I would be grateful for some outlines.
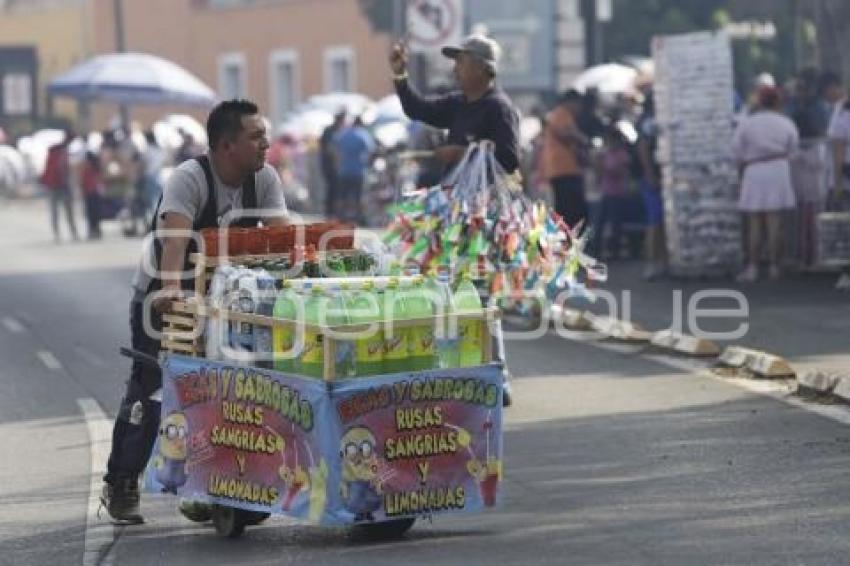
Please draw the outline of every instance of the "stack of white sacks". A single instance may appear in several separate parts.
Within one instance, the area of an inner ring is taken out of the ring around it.
[[[728,36],[721,32],[700,32],[688,34],[660,37],[654,39],[655,82],[656,112],[660,129],[658,155],[663,171],[663,186],[670,267],[672,274],[683,276],[707,276],[731,274],[737,271],[742,261],[742,227],[737,205],[736,167],[731,152],[731,141],[733,133],[733,82],[731,46]]]

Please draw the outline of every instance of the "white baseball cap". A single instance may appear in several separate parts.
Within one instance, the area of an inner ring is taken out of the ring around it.
[[[480,60],[496,75],[500,59],[502,54],[502,50],[498,43],[493,39],[481,34],[474,34],[467,37],[462,41],[460,46],[444,46],[441,51],[444,56],[455,60],[461,52],[466,52],[476,57]]]

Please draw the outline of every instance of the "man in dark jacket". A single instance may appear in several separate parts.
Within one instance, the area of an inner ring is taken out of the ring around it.
[[[495,83],[502,50],[495,41],[482,35],[472,35],[465,39],[460,46],[443,47],[442,54],[455,61],[454,72],[460,91],[440,97],[425,98],[417,94],[409,85],[407,69],[407,50],[404,44],[399,42],[393,48],[390,55],[390,63],[396,90],[406,114],[412,119],[420,121],[440,129],[448,129],[447,145],[435,149],[436,157],[448,167],[461,159],[469,143],[487,139],[495,143],[495,157],[507,173],[513,173],[519,167],[519,116],[509,98]]]

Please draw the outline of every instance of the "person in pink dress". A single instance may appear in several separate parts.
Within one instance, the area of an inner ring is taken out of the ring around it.
[[[795,124],[780,112],[781,98],[779,91],[775,87],[763,86],[758,91],[759,109],[742,120],[734,133],[732,149],[741,171],[741,192],[739,202],[739,209],[746,214],[748,225],[748,263],[738,277],[739,281],[750,282],[758,279],[758,263],[763,242],[763,232],[766,227],[770,279],[777,279],[780,275],[779,263],[781,250],[781,211],[796,208],[796,199],[792,185],[789,159],[799,146],[799,135]]]

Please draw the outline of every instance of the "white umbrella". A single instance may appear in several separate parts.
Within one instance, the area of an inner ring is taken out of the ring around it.
[[[583,93],[590,89],[596,89],[600,94],[609,96],[627,92],[634,88],[635,80],[638,74],[634,68],[614,63],[609,63],[591,67],[582,72],[573,82],[573,88]]]
[[[326,127],[330,125],[334,119],[333,113],[315,107],[314,109],[305,109],[292,115],[284,122],[280,125],[276,131],[277,135],[290,134],[297,138],[316,138],[320,137]]]
[[[85,100],[102,101],[129,104],[181,104],[206,107],[213,106],[217,98],[214,92],[199,79],[175,63],[152,55],[140,53],[115,53],[95,57],[82,63],[53,79],[47,87],[52,94]]]
[[[181,130],[189,134],[197,144],[207,145],[208,141],[207,137],[206,128],[197,120],[191,116],[184,114],[170,114],[163,120],[178,130]]]
[[[324,111],[334,116],[339,110],[344,109],[349,116],[354,117],[367,113],[374,112],[374,102],[366,96],[357,93],[336,92],[312,96],[305,102],[299,110],[316,109]]]
[[[384,147],[389,148],[393,148],[409,139],[408,123],[397,120],[395,121],[383,122],[373,128],[373,134],[376,140]]]
[[[404,111],[400,100],[396,94],[391,94],[378,101],[375,106],[375,122],[379,123],[397,121],[410,121]]]
[[[17,147],[18,151],[22,154],[30,170],[31,175],[39,177],[43,174],[46,163],[48,150],[53,146],[61,142],[64,138],[64,131],[57,129],[42,129],[18,140]]]
[[[14,147],[7,145],[0,145],[0,188],[9,191],[15,190],[23,184],[26,179],[26,166],[24,158]]]

